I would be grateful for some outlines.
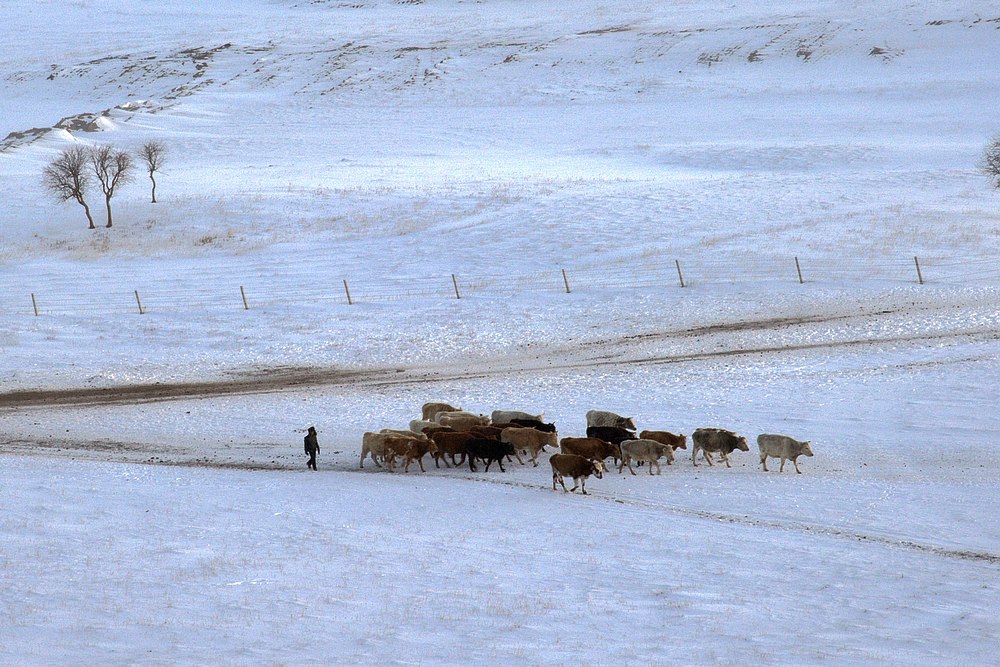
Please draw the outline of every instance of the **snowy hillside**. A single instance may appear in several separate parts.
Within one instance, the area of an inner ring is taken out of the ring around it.
[[[0,664],[545,664],[811,663],[984,664],[994,661],[1000,532],[989,511],[1000,476],[996,383],[1000,366],[1000,197],[976,166],[988,137],[1000,132],[1000,12],[974,2],[602,2],[415,0],[221,0],[211,2],[5,2],[0,73],[0,542]],[[502,407],[544,412],[564,436],[584,435],[586,410],[599,407],[635,417],[641,429],[732,428],[751,442],[730,467],[692,465],[689,451],[659,476],[612,472],[587,482],[590,497],[553,492],[548,463],[485,473],[447,467],[397,474],[357,466],[363,432],[407,425],[425,400],[447,400],[479,413]],[[143,171],[113,199],[115,227],[105,230],[103,197],[89,195],[99,229],[89,230],[80,205],[54,202],[42,189],[43,168],[67,147],[109,144],[132,151],[151,139],[168,148],[154,203]],[[814,443],[801,475],[761,471],[754,438],[780,432]],[[315,423],[321,435],[320,473],[305,473],[300,430]]]

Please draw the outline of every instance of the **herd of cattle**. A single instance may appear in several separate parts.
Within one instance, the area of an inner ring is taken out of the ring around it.
[[[633,464],[648,464],[649,474],[661,474],[660,459],[673,464],[676,449],[687,449],[687,436],[660,430],[637,430],[633,419],[605,411],[591,410],[586,413],[586,437],[558,437],[555,424],[544,422],[544,416],[518,411],[496,410],[489,416],[468,412],[444,403],[425,403],[420,418],[411,421],[408,429],[387,429],[363,434],[360,468],[368,457],[378,466],[394,470],[398,459],[402,459],[404,473],[414,461],[424,472],[423,457],[430,454],[438,468],[443,460],[446,467],[467,465],[476,473],[476,461],[483,462],[486,472],[494,462],[504,471],[504,459],[525,464],[522,454],[528,456],[534,466],[538,466],[538,456],[548,446],[558,451],[549,457],[554,491],[558,482],[566,492],[564,477],[573,477],[573,492],[578,488],[586,495],[585,482],[590,475],[602,478],[608,458],[615,460],[620,474],[626,466],[634,476]],[[749,451],[746,439],[731,431],[717,428],[699,428],[692,433],[691,461],[696,467],[698,452],[712,466],[715,453],[730,468],[729,456],[736,450]],[[780,458],[780,472],[789,459],[800,474],[797,459],[800,455],[813,456],[810,444],[783,435],[761,434],[756,438],[763,470],[767,471],[767,458]]]

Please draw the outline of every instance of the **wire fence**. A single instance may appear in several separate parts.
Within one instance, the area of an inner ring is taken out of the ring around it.
[[[572,293],[599,290],[701,290],[716,285],[755,286],[762,289],[783,285],[917,284],[1000,285],[1000,260],[989,258],[970,259],[901,257],[893,258],[778,257],[743,256],[733,259],[680,259],[651,256],[601,265],[550,268],[520,275],[498,274],[489,275],[445,274],[393,278],[362,274],[330,279],[331,271],[323,271],[324,280],[317,280],[314,265],[251,264],[245,265],[203,263],[171,269],[172,273],[133,267],[68,281],[63,274],[45,276],[35,271],[29,280],[8,278],[0,293],[0,315],[21,314],[38,316],[58,314],[178,312],[261,309],[301,304],[352,306],[361,303],[390,303],[422,299],[510,298],[530,293]]]

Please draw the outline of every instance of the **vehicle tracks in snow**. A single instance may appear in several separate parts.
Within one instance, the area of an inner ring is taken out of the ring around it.
[[[951,559],[1000,565],[1000,554],[982,550],[958,549],[923,543],[915,540],[893,537],[834,527],[795,521],[762,518],[681,507],[649,500],[616,496],[605,492],[590,490],[587,495],[597,500],[656,512],[712,521],[722,523],[841,539],[907,550]],[[550,490],[548,486],[515,480],[485,478],[462,475],[462,479],[472,480],[519,488]]]
[[[975,343],[996,341],[1000,334],[988,327],[942,332],[874,337],[856,337],[780,345],[732,345],[710,350],[662,354],[634,352],[629,344],[642,340],[649,341],[746,330],[774,330],[786,326],[831,322],[845,319],[841,314],[826,318],[813,317],[769,319],[670,332],[655,332],[587,342],[554,350],[538,350],[529,357],[512,356],[488,363],[468,361],[467,366],[478,366],[477,370],[467,370],[464,362],[451,362],[438,366],[395,367],[364,369],[277,367],[217,380],[188,382],[163,382],[63,389],[20,390],[0,393],[0,410],[41,407],[125,405],[220,396],[276,393],[329,386],[377,387],[415,385],[497,378],[519,373],[554,372],[618,366],[647,366],[686,363],[732,357],[769,355],[816,350],[831,350],[911,344],[942,344],[950,341]]]

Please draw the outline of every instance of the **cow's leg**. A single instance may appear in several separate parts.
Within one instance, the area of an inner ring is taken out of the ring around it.
[[[698,451],[698,447],[693,445],[692,450],[692,464],[697,467],[696,456]]]
[[[419,465],[421,470],[421,472],[426,472],[422,462],[423,458],[421,455],[421,457],[417,459]]]
[[[630,456],[626,456],[624,460],[625,460],[628,466],[628,468],[633,476],[636,475],[631,465],[631,458]]]
[[[586,477],[584,477],[580,478],[581,493],[584,495],[588,495],[585,486]]]
[[[719,452],[722,459],[725,463],[728,469],[729,468],[731,467],[729,458],[725,451],[724,450]]]
[[[563,476],[559,473],[555,471],[553,473],[553,490],[556,490],[555,485],[556,480],[558,480],[564,491],[565,492],[569,492],[564,483]]]
[[[514,454],[518,461],[523,467],[524,463],[524,462],[521,457],[518,449],[515,448],[514,453]],[[510,459],[508,454],[508,462],[510,462]]]
[[[625,460],[623,456],[618,466],[618,472],[621,474],[625,465]]]
[[[474,457],[470,455],[468,457],[468,461],[470,469],[470,471],[475,472],[477,472],[476,468],[474,464]]]
[[[779,472],[783,472],[783,468],[786,461],[786,459],[783,455],[781,458],[781,463],[779,468]]]
[[[660,466],[658,459],[657,460],[649,462],[649,473],[652,477],[653,473],[653,466],[655,465],[657,469],[657,474],[662,474]]]
[[[505,470],[503,466],[503,462],[502,457],[498,459],[497,460],[498,464],[501,470],[501,472],[505,472]]]
[[[703,456],[710,466],[714,466],[713,460],[711,454],[706,450],[702,450]]]
[[[365,459],[367,455],[367,450],[363,447],[362,449],[359,467],[361,469],[363,469],[363,464]]]
[[[760,461],[763,467],[763,471],[768,472],[767,461],[766,463],[767,455],[763,453],[761,455]]]
[[[797,462],[797,457],[791,459],[795,468],[796,472],[801,475],[801,471],[798,467]]]

